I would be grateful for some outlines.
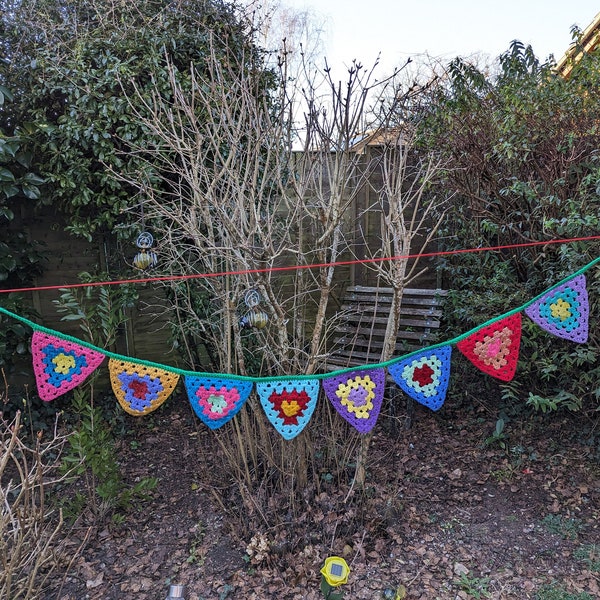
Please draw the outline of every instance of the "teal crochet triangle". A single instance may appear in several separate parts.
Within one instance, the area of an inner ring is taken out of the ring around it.
[[[278,432],[287,440],[293,439],[302,431],[311,418],[317,403],[319,391],[319,380],[290,380],[282,379],[257,383],[256,388],[262,406],[268,419]]]

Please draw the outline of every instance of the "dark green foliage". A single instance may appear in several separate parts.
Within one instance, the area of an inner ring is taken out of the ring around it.
[[[581,520],[578,519],[555,514],[549,514],[543,518],[542,523],[547,530],[554,534],[570,539],[575,539],[582,528]]]
[[[130,510],[135,502],[146,499],[150,491],[156,488],[159,479],[153,478],[144,478],[130,486],[123,478],[117,459],[114,437],[108,424],[104,418],[100,407],[89,404],[89,390],[77,388],[74,395],[73,409],[80,416],[76,429],[68,436],[69,448],[62,457],[62,467],[65,473],[69,473],[83,482],[83,487],[64,503],[68,513],[75,517],[87,509],[96,519],[110,515],[115,522],[119,523],[122,519],[121,511]]]
[[[127,318],[126,309],[131,307],[138,298],[137,291],[133,285],[121,285],[117,286],[94,286],[61,290],[61,297],[54,302],[58,313],[63,314],[62,321],[77,321],[87,341],[102,348],[109,349],[113,346]],[[100,273],[94,276],[84,272],[79,275],[82,282],[89,283],[96,281],[106,281],[109,277],[108,273]]]
[[[27,125],[15,128],[6,117],[6,106],[15,100],[15,96],[5,87],[0,84],[0,286],[5,289],[13,289],[31,285],[35,277],[41,274],[46,256],[45,249],[37,241],[29,239],[21,224],[21,214],[26,211],[33,213],[38,204],[43,201],[42,188],[44,179],[35,173],[32,166],[31,139],[31,127]],[[14,372],[17,357],[27,352],[30,331],[27,327],[16,321],[0,315],[0,325],[4,333],[0,338],[0,367],[8,375]],[[20,295],[12,293],[0,294],[0,306],[24,316],[32,316],[32,310],[24,302]]]
[[[592,596],[585,592],[581,592],[569,593],[561,586],[553,584],[543,586],[536,594],[536,600],[592,600]]]
[[[32,214],[37,205],[37,201],[41,201],[44,179],[33,171],[31,149],[33,128],[27,124],[21,127],[11,128],[10,120],[3,109],[0,113],[0,282],[5,287],[17,287],[31,282],[32,278],[41,273],[43,258],[43,250],[37,242],[28,239],[25,231],[15,224],[24,210]],[[0,108],[5,109],[5,101],[14,99],[7,89],[0,85]]]
[[[114,432],[104,414],[102,403],[97,401],[94,394],[97,371],[74,390],[70,412],[77,417],[73,430],[69,436],[69,449],[63,457],[63,469],[79,478],[83,488],[67,501],[66,508],[74,517],[87,508],[96,519],[109,515],[118,522],[122,519],[119,511],[129,510],[135,499],[144,499],[148,491],[154,489],[159,481],[154,478],[145,478],[131,487],[124,480],[117,460]],[[103,348],[109,348],[115,341],[119,331],[126,319],[125,310],[137,296],[132,286],[105,287],[101,286],[64,290],[56,304],[58,312],[64,315],[61,319],[77,321],[87,341]],[[80,277],[87,282],[94,278],[84,272]],[[110,403],[115,404],[113,397]]]
[[[574,557],[584,563],[589,570],[596,573],[600,573],[600,545],[596,544],[586,544],[577,548],[573,553]]]
[[[227,61],[227,53],[246,54],[251,61],[255,50],[248,42],[248,31],[231,4],[215,0],[196,2],[146,2],[134,5],[100,0],[63,4],[57,1],[24,0],[11,4],[11,10],[3,13],[4,26],[8,34],[5,44],[11,60],[4,79],[20,86],[22,100],[14,112],[14,119],[35,123],[37,131],[36,161],[48,182],[49,201],[63,209],[70,219],[69,230],[88,239],[98,230],[111,230],[132,220],[124,218],[123,212],[141,201],[135,184],[142,170],[150,184],[156,181],[159,167],[152,159],[157,143],[137,117],[151,115],[154,101],[168,102],[171,94],[167,63],[173,63],[184,91],[190,89],[189,67],[193,64],[201,72],[211,49]],[[130,103],[137,93],[141,100]],[[166,185],[165,193],[173,192]]]
[[[166,2],[162,0],[131,4],[100,0],[87,0],[65,4],[59,0],[0,0],[4,55],[10,59],[0,77],[0,85],[9,84],[19,91],[10,111],[3,115],[6,122],[30,124],[35,169],[45,177],[44,200],[64,214],[69,232],[90,240],[114,238],[115,234],[132,241],[143,227],[163,233],[173,224],[144,213],[144,199],[151,195],[179,207],[203,189],[190,193],[182,158],[153,133],[151,124],[170,115],[179,118],[174,102],[174,87],[187,99],[198,95],[193,86],[214,84],[219,89],[236,90],[226,78],[236,77],[239,70],[250,73],[256,102],[271,105],[272,73],[264,66],[264,53],[255,45],[252,26],[234,2],[211,0]],[[210,299],[196,287],[183,286],[183,299],[191,298],[197,318],[187,314],[175,324],[176,343],[193,364],[214,360],[214,350],[197,324],[219,327]],[[190,103],[194,116],[183,115],[180,132],[175,126],[172,136],[189,135],[190,120],[196,119],[200,124],[210,116],[217,127],[221,126],[219,111],[209,102]],[[232,147],[213,147],[200,141],[198,149],[209,170],[219,171],[232,152]],[[193,254],[170,264],[162,260],[162,268],[180,273],[196,268],[197,255]],[[244,164],[244,147],[258,143],[249,137],[235,142],[235,152],[240,154],[239,164]],[[198,185],[215,187],[212,175]],[[174,289],[174,303],[177,307],[180,288]],[[225,184],[217,186],[224,197],[228,192]],[[194,240],[189,236],[183,242],[194,248]],[[226,117],[233,120],[241,116],[235,112]],[[196,225],[200,230],[207,225],[201,222]],[[221,69],[218,74],[213,73],[217,64]]]
[[[447,168],[446,183],[449,194],[454,194],[443,246],[445,250],[512,246],[501,250],[451,256],[442,263],[442,270],[453,290],[446,309],[450,334],[459,334],[528,301],[598,256],[598,242],[580,242],[517,247],[524,244],[598,235],[600,231],[600,97],[590,91],[600,86],[599,54],[586,55],[566,80],[557,74],[552,63],[540,64],[531,48],[516,42],[500,58],[497,76],[491,76],[458,58],[449,67],[447,85],[437,87],[422,132],[422,144],[442,157]],[[590,339],[583,348],[556,338],[525,321],[518,376],[511,384],[501,386],[504,399],[546,410],[560,407],[597,409],[600,398],[600,337],[596,326],[599,307],[600,278],[597,268],[587,273],[590,302]],[[462,360],[454,376],[468,379],[471,367]],[[487,381],[485,385],[494,387],[499,384]]]

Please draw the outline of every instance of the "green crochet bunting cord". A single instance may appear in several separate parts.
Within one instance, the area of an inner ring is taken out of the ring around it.
[[[582,274],[600,262],[600,256],[587,264],[571,275],[565,278],[526,303],[508,312],[493,318],[461,335],[446,341],[428,346],[429,350],[451,345],[456,345],[481,330],[523,311],[535,303],[547,297],[554,290],[563,286],[569,281]],[[105,350],[87,342],[45,327],[0,306],[0,313],[24,323],[34,330],[89,349],[117,361],[129,362],[133,358]],[[182,376],[196,376],[213,377],[217,374],[208,372],[199,373],[136,358],[135,363],[151,369],[158,369]],[[285,380],[323,380],[357,371],[355,366],[326,373],[318,373],[310,375],[287,375]],[[361,370],[379,369],[390,366],[414,356],[420,354],[422,350],[415,351],[380,363],[368,364],[361,366]],[[222,374],[229,380],[249,381],[254,383],[279,381],[281,376],[254,377],[233,374]]]

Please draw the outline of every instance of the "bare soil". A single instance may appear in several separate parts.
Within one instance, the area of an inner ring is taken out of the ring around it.
[[[115,527],[110,521],[73,527],[67,542],[74,560],[66,574],[55,579],[44,598],[62,600],[165,600],[170,584],[185,584],[186,600],[263,599],[321,599],[319,570],[328,555],[344,556],[352,569],[345,591],[346,599],[393,598],[392,590],[409,599],[489,598],[507,600],[537,599],[549,585],[574,595],[586,592],[593,598],[600,598],[600,426],[597,415],[545,415],[507,424],[505,441],[485,444],[495,427],[495,414],[484,406],[441,410],[438,414],[418,406],[411,427],[387,431],[379,424],[371,448],[368,485],[359,498],[348,486],[324,482],[323,492],[302,511],[294,524],[268,525],[248,516],[247,524],[258,523],[252,533],[240,525],[246,516],[218,510],[206,470],[223,468],[208,430],[179,402],[173,402],[147,425],[142,418],[120,442],[119,453],[124,474],[130,483],[148,475],[160,478],[152,497],[129,512],[123,524]]]

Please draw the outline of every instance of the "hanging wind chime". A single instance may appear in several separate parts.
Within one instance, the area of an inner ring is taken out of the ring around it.
[[[240,327],[244,329],[250,328],[263,329],[267,324],[269,320],[268,314],[259,308],[261,300],[260,294],[255,288],[247,291],[244,297],[244,303],[249,310],[245,314],[240,320]]]
[[[156,253],[151,250],[154,243],[154,238],[149,232],[143,231],[138,237],[136,241],[136,245],[139,251],[133,258],[133,265],[136,269],[143,270],[156,266],[157,262],[158,262]]]

